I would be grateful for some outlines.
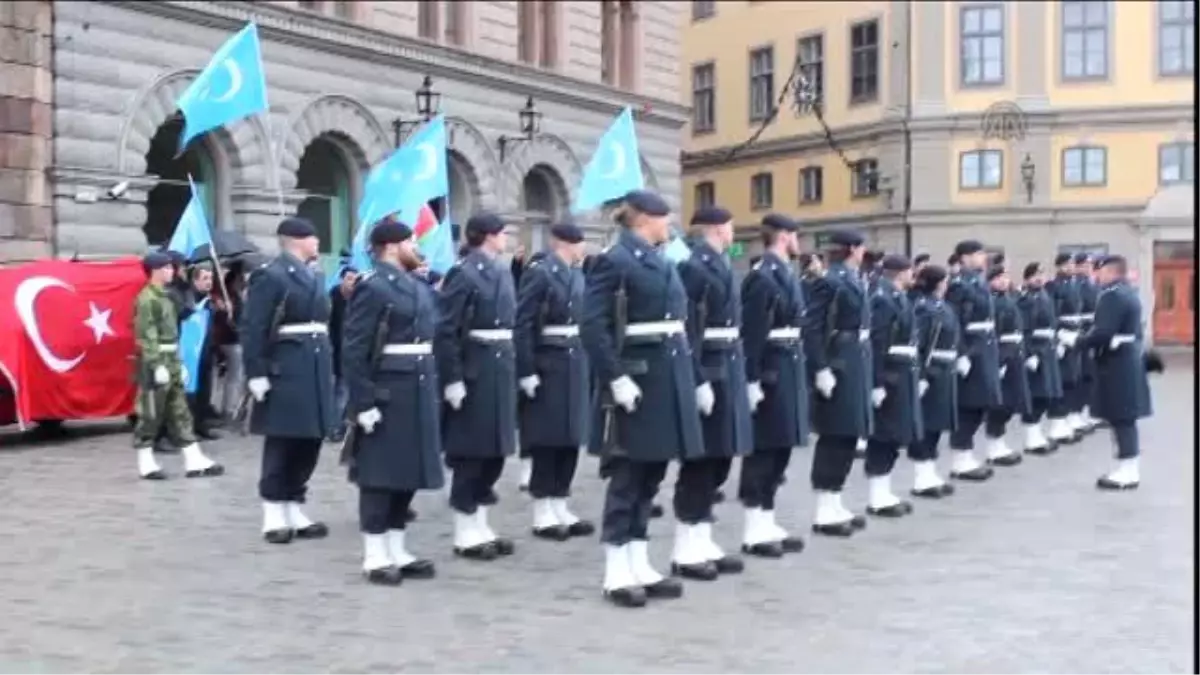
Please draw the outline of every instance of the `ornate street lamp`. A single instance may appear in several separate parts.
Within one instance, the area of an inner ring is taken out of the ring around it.
[[[1032,203],[1035,184],[1036,167],[1028,152],[1024,158],[1020,166],[1021,175],[1027,198],[1027,203]]]
[[[399,117],[393,120],[392,125],[395,136],[395,146],[399,147],[409,132],[414,128],[429,121],[439,113],[441,94],[433,88],[433,82],[431,76],[425,75],[422,84],[414,93],[416,108],[419,118],[415,120],[405,120]]]
[[[533,141],[540,130],[540,121],[543,114],[536,109],[533,97],[529,96],[524,107],[518,112],[521,135],[517,136],[501,135],[498,140],[498,145],[501,164],[505,161],[507,147],[511,144]]]

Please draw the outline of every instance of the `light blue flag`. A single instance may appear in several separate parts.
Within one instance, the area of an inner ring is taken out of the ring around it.
[[[258,35],[256,25],[251,23],[221,46],[204,69],[178,99],[177,104],[185,122],[179,145],[180,153],[192,139],[210,130],[268,110],[267,94]]]
[[[189,183],[191,191],[191,197],[167,245],[167,249],[178,252],[190,258],[196,249],[207,244],[211,246],[211,232],[203,210],[202,200],[189,175]]]
[[[208,305],[208,297],[197,304],[193,312],[182,324],[179,335],[179,349],[181,362],[186,372],[186,376],[184,384],[186,394],[192,394],[196,392],[200,378],[200,368],[201,354],[207,333],[211,311]]]
[[[607,202],[621,197],[631,191],[645,188],[635,127],[630,107],[626,107],[601,137],[596,149],[583,174],[573,211],[577,213],[589,211]]]
[[[678,232],[672,229],[672,237],[670,241],[663,249],[663,256],[673,263],[677,264],[691,257],[692,251],[683,238]]]
[[[454,265],[456,258],[453,240],[451,235],[452,223],[449,211],[449,199],[446,199],[445,214],[441,222],[418,242],[420,251],[425,258],[428,265],[431,270],[440,274],[444,274]]]

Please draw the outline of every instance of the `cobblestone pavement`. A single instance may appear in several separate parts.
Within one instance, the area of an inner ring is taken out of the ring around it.
[[[897,522],[875,522],[849,541],[813,540],[805,553],[778,561],[751,561],[743,576],[687,585],[686,597],[637,611],[615,609],[600,600],[601,550],[594,540],[555,544],[530,540],[527,500],[517,492],[515,466],[503,477],[497,529],[518,538],[518,553],[491,565],[457,560],[450,555],[450,520],[443,494],[418,496],[412,547],[439,563],[439,579],[390,589],[368,587],[359,578],[360,551],[353,489],[345,482],[332,449],[322,457],[310,511],[333,527],[328,540],[269,547],[258,538],[257,444],[238,437],[209,445],[230,470],[223,479],[137,482],[126,435],[98,435],[40,447],[22,447],[0,437],[0,672],[991,672],[1188,672],[1193,648],[1194,365],[1189,356],[1154,381],[1157,416],[1143,424],[1143,489],[1134,493],[1098,494],[1092,482],[1109,465],[1110,445],[1104,431],[1049,458],[1030,458],[984,485],[966,485],[948,502],[918,504],[916,516]],[[805,451],[794,464],[779,513],[783,522],[805,532],[811,508]],[[602,489],[591,460],[581,465],[576,511],[598,516]],[[719,508],[718,537],[732,550],[739,536],[741,515],[729,503]],[[655,523],[653,554],[663,569],[669,552],[670,520]],[[866,482],[856,473],[848,501],[861,505]],[[907,486],[910,468],[904,465],[897,480]]]

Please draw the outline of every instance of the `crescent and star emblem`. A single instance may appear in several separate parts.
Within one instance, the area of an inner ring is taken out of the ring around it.
[[[243,86],[244,82],[240,67],[234,59],[225,59],[221,64],[229,75],[230,84],[226,92],[215,98],[211,99],[212,103],[225,103],[233,99],[240,91]],[[200,92],[197,97],[200,100],[209,100],[209,96],[211,92],[211,85],[206,85]]]
[[[609,144],[610,151],[613,157],[613,161],[611,169],[600,177],[606,180],[619,178],[625,172],[626,163],[625,148],[619,143],[614,141]]]
[[[424,164],[421,170],[413,176],[413,181],[423,181],[431,179],[436,175],[439,166],[437,149],[432,143],[426,142],[417,146],[416,150],[421,153],[424,160]]]
[[[14,295],[14,305],[24,328],[37,353],[49,369],[59,374],[66,373],[76,367],[86,357],[86,350],[72,359],[64,359],[55,354],[46,343],[35,314],[34,306],[39,294],[50,288],[61,288],[74,294],[76,290],[72,286],[57,278],[45,276],[37,276],[24,280],[17,288]],[[93,333],[97,345],[106,336],[117,336],[110,325],[112,309],[102,310],[93,302],[89,302],[89,317],[83,322]]]

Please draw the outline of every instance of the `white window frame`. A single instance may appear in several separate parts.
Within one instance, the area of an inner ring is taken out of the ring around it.
[[[1160,186],[1194,183],[1195,163],[1194,142],[1189,141],[1164,144],[1159,146],[1158,157],[1158,182]],[[1168,169],[1173,166],[1176,172],[1174,176],[1167,176]]]
[[[874,158],[863,158],[854,162],[854,168],[852,172],[851,191],[851,196],[856,199],[873,197],[879,195],[879,179],[878,160]]]
[[[1102,187],[1107,185],[1107,148],[1103,146],[1085,145],[1079,145],[1062,149],[1062,172],[1061,179],[1063,187]],[[1072,177],[1072,158],[1077,158],[1078,168],[1077,177]],[[1098,171],[1100,176],[1092,175]],[[1098,161],[1094,158],[1100,157]]]
[[[1108,0],[1064,0],[1060,3],[1061,23],[1060,73],[1062,81],[1108,80],[1111,70],[1110,56],[1111,12]],[[1078,50],[1072,49],[1072,38],[1078,38]],[[1078,71],[1072,71],[1071,64],[1078,58]],[[1092,64],[1098,62],[1101,66],[1093,72]],[[1097,57],[1099,61],[1093,61],[1093,57]]]
[[[1159,75],[1166,77],[1193,76],[1195,71],[1195,6],[1193,0],[1159,0],[1158,5],[1157,59]],[[1168,66],[1168,49],[1179,52],[1178,65]],[[1168,35],[1178,35],[1178,46],[1168,47]]]
[[[960,85],[964,87],[999,86],[1005,84],[1006,70],[1006,9],[1004,5],[994,4],[972,4],[960,8]],[[988,46],[998,44],[998,53],[988,57]],[[993,20],[998,18],[998,24]]]
[[[712,181],[702,181],[695,184],[694,189],[694,199],[696,208],[709,207],[716,205],[716,184]]]
[[[767,119],[773,114],[775,105],[774,50],[774,45],[765,45],[751,50],[749,54],[748,73],[748,86],[749,122],[760,122]]]
[[[823,202],[823,168],[819,166],[808,166],[801,168],[799,174],[799,204],[817,204]]]
[[[769,172],[761,172],[753,175],[750,180],[751,184],[750,206],[752,210],[763,210],[773,208],[773,174]]]
[[[802,37],[797,40],[797,61],[799,72],[806,82],[811,98],[808,102],[808,108],[799,112],[804,113],[811,111],[811,106],[820,105],[823,100],[825,79],[825,44],[823,32]]]
[[[1000,189],[1003,185],[1004,165],[1003,151],[998,149],[981,149],[961,152],[959,156],[959,190],[993,190]]]

